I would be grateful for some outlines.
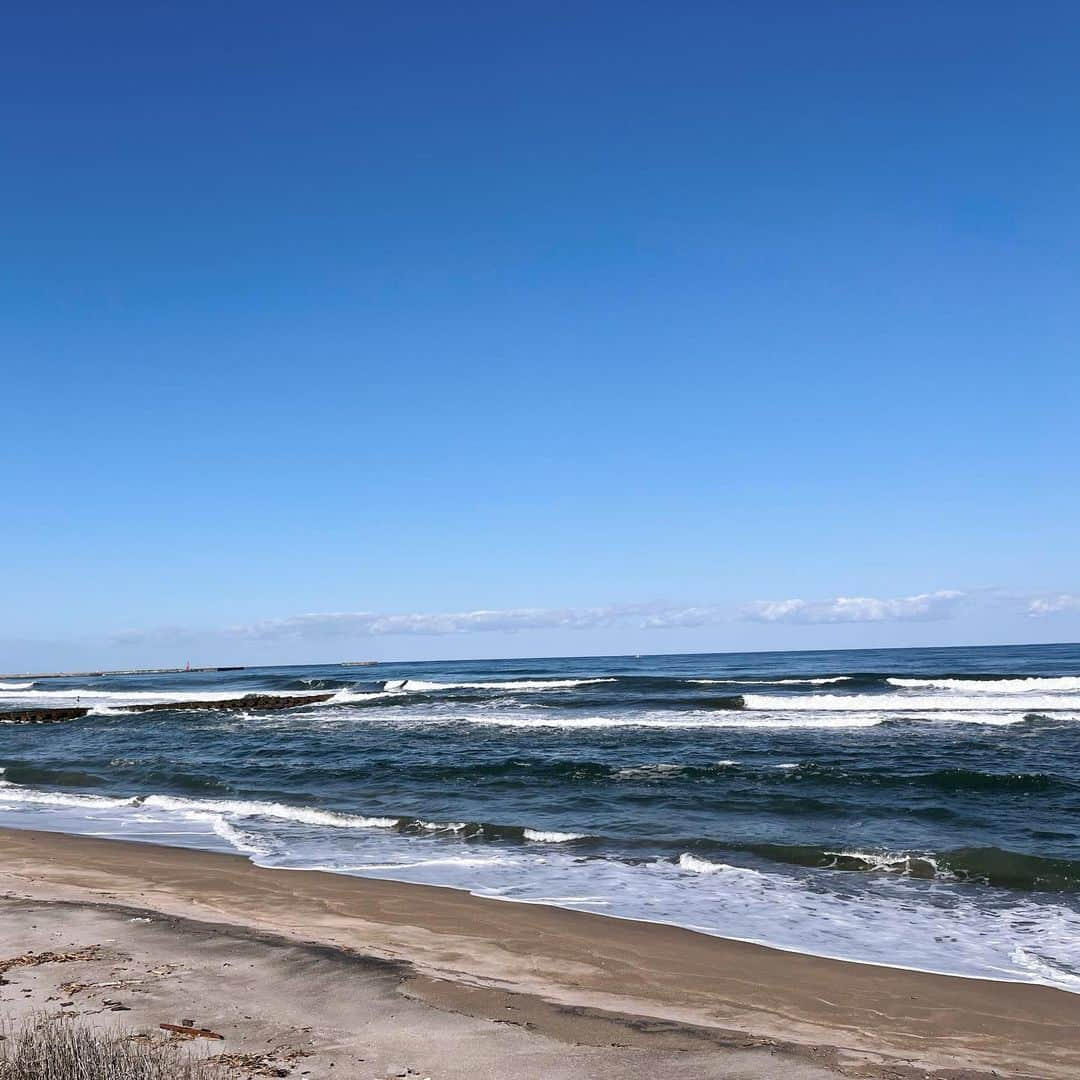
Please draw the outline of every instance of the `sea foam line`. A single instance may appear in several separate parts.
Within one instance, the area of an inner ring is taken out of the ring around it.
[[[156,794],[144,796],[119,797],[47,791],[21,787],[3,779],[0,774],[0,803],[64,807],[92,811],[115,810],[157,810],[180,813],[190,820],[206,820],[213,824],[217,820],[261,818],[335,829],[369,829],[418,828],[426,832],[460,833],[469,826],[464,822],[435,822],[404,817],[365,816],[264,801],[195,799]],[[534,842],[561,844],[585,838],[585,834],[540,829],[522,828],[522,839]]]
[[[791,711],[918,712],[933,712],[939,710],[985,710],[995,707],[988,696],[944,694],[940,695],[886,694],[824,694],[787,697],[778,695],[744,694],[745,708],[756,710]],[[1015,695],[997,708],[1033,712],[1076,710],[1080,704],[1076,696],[1030,695]]]
[[[679,858],[677,864],[680,869],[699,874],[724,874],[728,873],[748,875],[762,877],[761,873],[748,867],[737,867],[730,864],[703,859],[688,853],[683,853]]]
[[[463,723],[526,729],[545,728],[570,730],[579,729],[627,728],[684,729],[728,728],[748,729],[769,728],[857,728],[875,726],[890,717],[879,712],[829,714],[824,712],[771,715],[759,713],[749,714],[744,710],[716,710],[682,714],[663,713],[616,716],[511,716],[500,714],[426,718],[429,722],[448,723]],[[780,699],[788,706],[791,699]]]
[[[1035,677],[988,680],[973,678],[922,678],[890,677],[885,681],[894,686],[904,688],[958,690],[979,694],[1021,694],[1044,691],[1080,691],[1080,677],[1064,676],[1060,677]]]
[[[814,678],[784,678],[772,679],[762,676],[750,676],[745,678],[707,678],[691,679],[687,682],[700,685],[748,685],[758,683],[766,685],[823,685],[840,683],[851,681],[851,676],[820,677]]]
[[[579,686],[615,682],[614,678],[599,678],[590,678],[554,680],[517,680],[501,682],[462,682],[442,683],[416,679],[394,680],[387,681],[384,685],[385,690],[424,691],[437,691],[455,689],[501,690],[546,690],[571,689]]]

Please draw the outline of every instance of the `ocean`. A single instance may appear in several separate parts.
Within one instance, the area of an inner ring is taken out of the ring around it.
[[[1080,645],[581,658],[253,668],[219,672],[0,681],[0,824],[237,852],[266,867],[314,869],[466,889],[478,895],[666,923],[813,954],[955,974],[1042,983],[1080,992]],[[253,694],[331,697],[268,713],[215,703]],[[89,706],[87,717],[47,724],[4,722],[5,711]],[[196,707],[125,712],[125,707],[168,702]]]

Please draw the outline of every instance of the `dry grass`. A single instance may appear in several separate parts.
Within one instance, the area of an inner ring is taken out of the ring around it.
[[[126,1037],[121,1033],[101,1033],[72,1021],[52,1017],[36,1019],[6,1037],[0,1044],[0,1080],[215,1080],[223,1074],[213,1066],[194,1061],[178,1044]]]

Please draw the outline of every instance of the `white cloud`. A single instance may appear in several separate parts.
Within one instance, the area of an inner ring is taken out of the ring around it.
[[[1054,596],[1037,598],[1030,601],[1027,611],[1028,616],[1039,617],[1054,614],[1080,612],[1080,594],[1068,594],[1062,593]]]
[[[742,610],[741,616],[744,620],[771,623],[819,624],[906,621],[933,621],[951,618],[968,598],[968,594],[957,590],[944,590],[905,597],[884,599],[870,597],[839,597],[823,600],[792,599],[777,601],[760,601],[749,605]]]
[[[641,627],[647,629],[693,628],[720,623],[731,616],[722,609],[714,606],[662,609],[646,616],[641,623]]]
[[[226,636],[257,640],[357,637],[388,635],[450,635],[481,632],[512,632],[542,629],[588,629],[613,625],[653,610],[656,605],[628,604],[589,608],[481,610],[455,613],[384,614],[367,612],[315,613],[268,620],[230,628],[225,631]]]
[[[404,613],[352,612],[309,613],[242,624],[215,631],[176,627],[126,631],[112,636],[112,643],[123,646],[176,645],[208,640],[286,641],[371,638],[385,636],[442,636],[484,633],[512,633],[543,630],[589,630],[618,626],[650,630],[677,630],[715,626],[736,619],[761,623],[799,625],[941,621],[951,619],[965,609],[1002,608],[1016,615],[1040,616],[1080,611],[1080,595],[1065,593],[1041,597],[988,590],[943,590],[896,598],[845,596],[816,600],[796,598],[754,602],[738,610],[708,603],[683,607],[658,603],[632,603],[580,608],[525,608],[439,613]]]

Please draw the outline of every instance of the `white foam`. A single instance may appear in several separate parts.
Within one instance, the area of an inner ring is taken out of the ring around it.
[[[569,689],[579,686],[615,682],[615,678],[586,678],[582,679],[547,680],[519,680],[500,682],[463,682],[443,683],[412,679],[405,680],[393,688],[411,691],[435,691],[456,689],[503,690],[546,690]]]
[[[839,683],[851,680],[849,676],[824,677],[816,678],[796,678],[770,679],[759,676],[753,676],[740,679],[735,678],[715,679],[707,678],[693,679],[687,680],[691,683],[701,685],[746,685],[754,683],[761,683],[771,685],[822,685]]]
[[[931,868],[936,876],[939,872],[938,862],[932,856],[907,853],[897,853],[865,852],[854,850],[844,850],[840,851],[826,851],[825,855],[829,856],[836,860],[843,858],[858,860],[866,865],[870,871],[904,874],[910,874],[915,863],[925,864]]]
[[[460,722],[516,728],[593,729],[634,727],[664,729],[741,728],[749,729],[788,728],[856,728],[873,726],[888,718],[880,713],[824,715],[807,713],[795,714],[751,714],[743,710],[712,710],[687,713],[660,712],[617,716],[509,715],[496,713],[453,717],[428,717],[439,722]]]
[[[477,895],[521,903],[553,903],[630,919],[671,924],[797,952],[954,974],[1033,982],[1080,991],[1080,914],[1068,904],[1043,898],[1005,897],[1003,892],[942,880],[930,882],[905,874],[889,854],[838,851],[834,855],[883,860],[883,873],[854,874],[769,864],[735,865],[686,853],[677,861],[662,859],[633,864],[602,858],[583,860],[557,843],[505,845],[481,851],[444,839],[404,836],[390,829],[340,829],[274,830],[273,820],[218,813],[214,806],[263,810],[279,804],[218,800],[173,800],[182,808],[174,812],[124,799],[21,791],[23,795],[46,800],[25,806],[24,819],[4,821],[31,827],[213,848],[222,843],[250,855],[260,866],[325,870],[466,889]],[[3,801],[14,788],[0,785],[0,809],[18,810],[18,804]],[[191,829],[178,831],[177,821],[190,822]]]
[[[230,847],[247,854],[257,856],[265,856],[269,854],[269,850],[264,846],[255,842],[246,834],[229,823],[222,815],[218,814],[195,811],[188,811],[183,814],[185,820],[203,822],[210,825],[213,832],[227,843]]]
[[[957,690],[979,694],[1020,694],[1047,691],[1080,691],[1080,677],[1065,676],[1061,677],[1038,677],[992,680],[969,678],[912,678],[890,677],[886,681],[895,687]]]
[[[0,682],[0,690],[14,691],[15,690],[25,690],[34,687],[34,681],[27,681],[25,682]]]
[[[389,688],[381,691],[358,691],[346,688],[335,692],[333,697],[325,704],[346,704],[350,702],[368,700],[376,700],[382,698],[391,698],[400,696],[401,690]]]
[[[793,678],[774,680],[768,680],[774,685],[823,685],[840,683],[850,681],[850,676],[840,676],[836,677],[810,678]]]
[[[667,775],[676,775],[685,771],[686,766],[675,763],[650,763],[637,766],[630,766],[619,768],[614,774],[617,778],[625,779]]]
[[[27,804],[78,809],[97,810],[116,809],[134,806],[134,800],[130,798],[42,791],[20,787],[5,780],[0,786],[0,802],[12,804]]]
[[[374,871],[398,871],[415,869],[442,868],[488,868],[496,866],[504,861],[497,857],[470,857],[456,856],[448,857],[396,862],[361,864],[346,867],[342,866],[324,867],[315,865],[308,868],[315,870],[328,870],[339,873],[356,873]]]
[[[133,809],[146,808],[185,813],[208,813],[240,818],[265,818],[302,824],[335,828],[389,828],[397,825],[397,819],[354,815],[270,802],[235,800],[202,800],[160,795],[117,797],[45,791],[4,783],[0,788],[0,801],[95,810],[104,809]]]
[[[523,834],[525,839],[536,842],[553,843],[563,843],[584,838],[584,834],[550,831],[536,830],[525,828]]]
[[[1080,976],[1065,969],[1060,965],[1035,955],[1021,946],[1017,946],[1011,953],[1011,958],[1021,969],[1031,972],[1035,981],[1055,985],[1080,992]]]
[[[709,861],[695,856],[689,853],[683,853],[678,860],[678,865],[680,869],[699,874],[712,874],[729,873],[761,876],[759,872],[747,867],[736,867],[726,863]]]
[[[397,818],[363,816],[269,802],[237,800],[201,800],[177,798],[163,795],[151,795],[140,801],[139,805],[167,810],[188,810],[207,811],[240,817],[260,817],[309,825],[336,828],[389,828],[397,825]]]
[[[794,712],[801,711],[836,711],[909,713],[914,712],[932,712],[943,709],[954,710],[987,710],[991,706],[986,696],[945,694],[939,695],[886,694],[824,694],[789,697],[774,695],[745,694],[744,698],[746,709]],[[1017,695],[999,707],[1012,710],[1021,709],[1027,712],[1074,710],[1078,707],[1077,697],[1042,695]]]

